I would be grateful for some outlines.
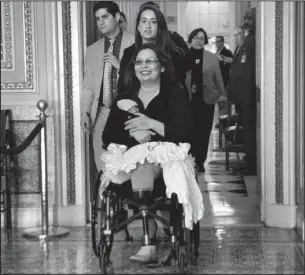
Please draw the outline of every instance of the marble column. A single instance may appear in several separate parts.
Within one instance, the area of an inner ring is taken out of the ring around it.
[[[287,228],[295,228],[296,220],[295,189],[294,169],[295,165],[295,146],[294,142],[295,138],[295,95],[294,44],[295,26],[294,22],[295,18],[295,3],[289,2],[261,2],[259,8],[259,15],[260,31],[257,38],[259,41],[258,47],[259,61],[260,68],[258,85],[261,91],[261,117],[260,121],[261,129],[260,147],[261,161],[260,165],[262,190],[262,203],[261,207],[262,215],[262,219],[266,225],[271,226]]]

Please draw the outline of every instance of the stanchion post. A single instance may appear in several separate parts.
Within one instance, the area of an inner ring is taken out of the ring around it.
[[[41,146],[40,155],[41,169],[40,173],[41,183],[41,228],[30,228],[25,230],[22,237],[29,238],[33,238],[39,240],[46,241],[47,239],[63,237],[69,234],[70,230],[66,228],[58,227],[49,227],[48,204],[48,183],[47,160],[47,125],[46,120],[47,116],[45,112],[48,106],[47,101],[43,100],[39,100],[37,103],[37,107],[40,111],[39,119],[41,124],[43,125],[40,135]]]
[[[46,101],[40,100],[37,104],[37,106],[40,111],[39,119],[43,125],[43,127],[41,130],[40,136],[41,148],[40,152],[41,168],[41,215],[42,219],[41,220],[41,236],[48,236],[48,226],[49,228],[48,219],[48,194],[47,171],[47,148],[46,121],[47,115],[45,114],[46,108],[47,110],[48,105]]]

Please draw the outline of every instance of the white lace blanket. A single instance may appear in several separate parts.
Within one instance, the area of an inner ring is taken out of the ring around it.
[[[108,147],[107,151],[102,154],[101,158],[105,165],[105,169],[102,175],[99,193],[101,197],[103,192],[110,182],[121,184],[131,178],[131,171],[135,169],[138,163],[142,164],[146,161],[150,163],[160,164],[163,171],[163,176],[166,187],[166,194],[169,199],[173,193],[177,193],[178,200],[183,206],[185,217],[185,227],[192,230],[193,226],[193,222],[196,223],[203,217],[203,200],[201,192],[196,182],[193,158],[188,153],[191,146],[187,143],[180,143],[179,146],[173,143],[167,142],[149,142],[132,147],[128,151],[126,146],[111,143]]]

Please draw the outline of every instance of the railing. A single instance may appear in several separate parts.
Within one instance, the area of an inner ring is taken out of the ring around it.
[[[41,167],[40,173],[41,183],[41,227],[28,228],[23,232],[23,237],[28,238],[36,239],[44,242],[50,239],[62,237],[67,235],[71,232],[69,229],[55,226],[49,227],[48,202],[48,184],[47,161],[47,137],[46,132],[47,120],[47,116],[45,112],[48,106],[47,102],[44,100],[39,100],[36,107],[40,110],[39,121],[35,127],[27,137],[22,144],[11,148],[7,147],[1,147],[0,151],[1,155],[10,156],[17,155],[25,150],[40,133],[41,145],[40,155]],[[7,225],[7,229],[11,229],[11,217],[9,217]],[[7,195],[9,196],[9,191],[7,191]],[[5,178],[6,184],[7,182],[7,178]],[[8,190],[10,188],[7,186]]]

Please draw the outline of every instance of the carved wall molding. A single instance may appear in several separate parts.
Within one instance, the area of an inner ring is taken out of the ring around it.
[[[275,152],[276,178],[275,185],[275,198],[277,204],[283,204],[283,2],[275,2],[275,29],[276,27],[275,36],[275,127],[276,131],[275,140],[276,151]]]
[[[64,72],[64,76],[65,104],[65,110],[66,132],[66,149],[67,179],[67,197],[68,204],[75,204],[76,199],[75,180],[75,154],[74,131],[74,126],[73,103],[73,83],[72,60],[72,48],[71,21],[71,10],[70,1],[63,1],[62,4],[63,35],[63,42]]]
[[[25,1],[23,2],[24,28],[24,36],[25,58],[25,81],[13,82],[1,82],[1,90],[15,90],[34,89],[34,82],[33,59],[34,40],[33,25],[33,2]],[[7,35],[13,36],[13,31],[14,30],[10,29],[10,34]],[[8,15],[6,16],[10,17],[12,16]],[[2,71],[2,65],[1,68]],[[12,2],[7,2],[10,3]]]
[[[2,19],[1,26],[2,30],[1,31],[2,35],[1,36],[1,70],[9,70],[14,69],[14,59],[13,55],[14,49],[14,40],[12,35],[13,29],[13,3],[9,1],[4,1],[6,2],[1,2],[1,15]]]

